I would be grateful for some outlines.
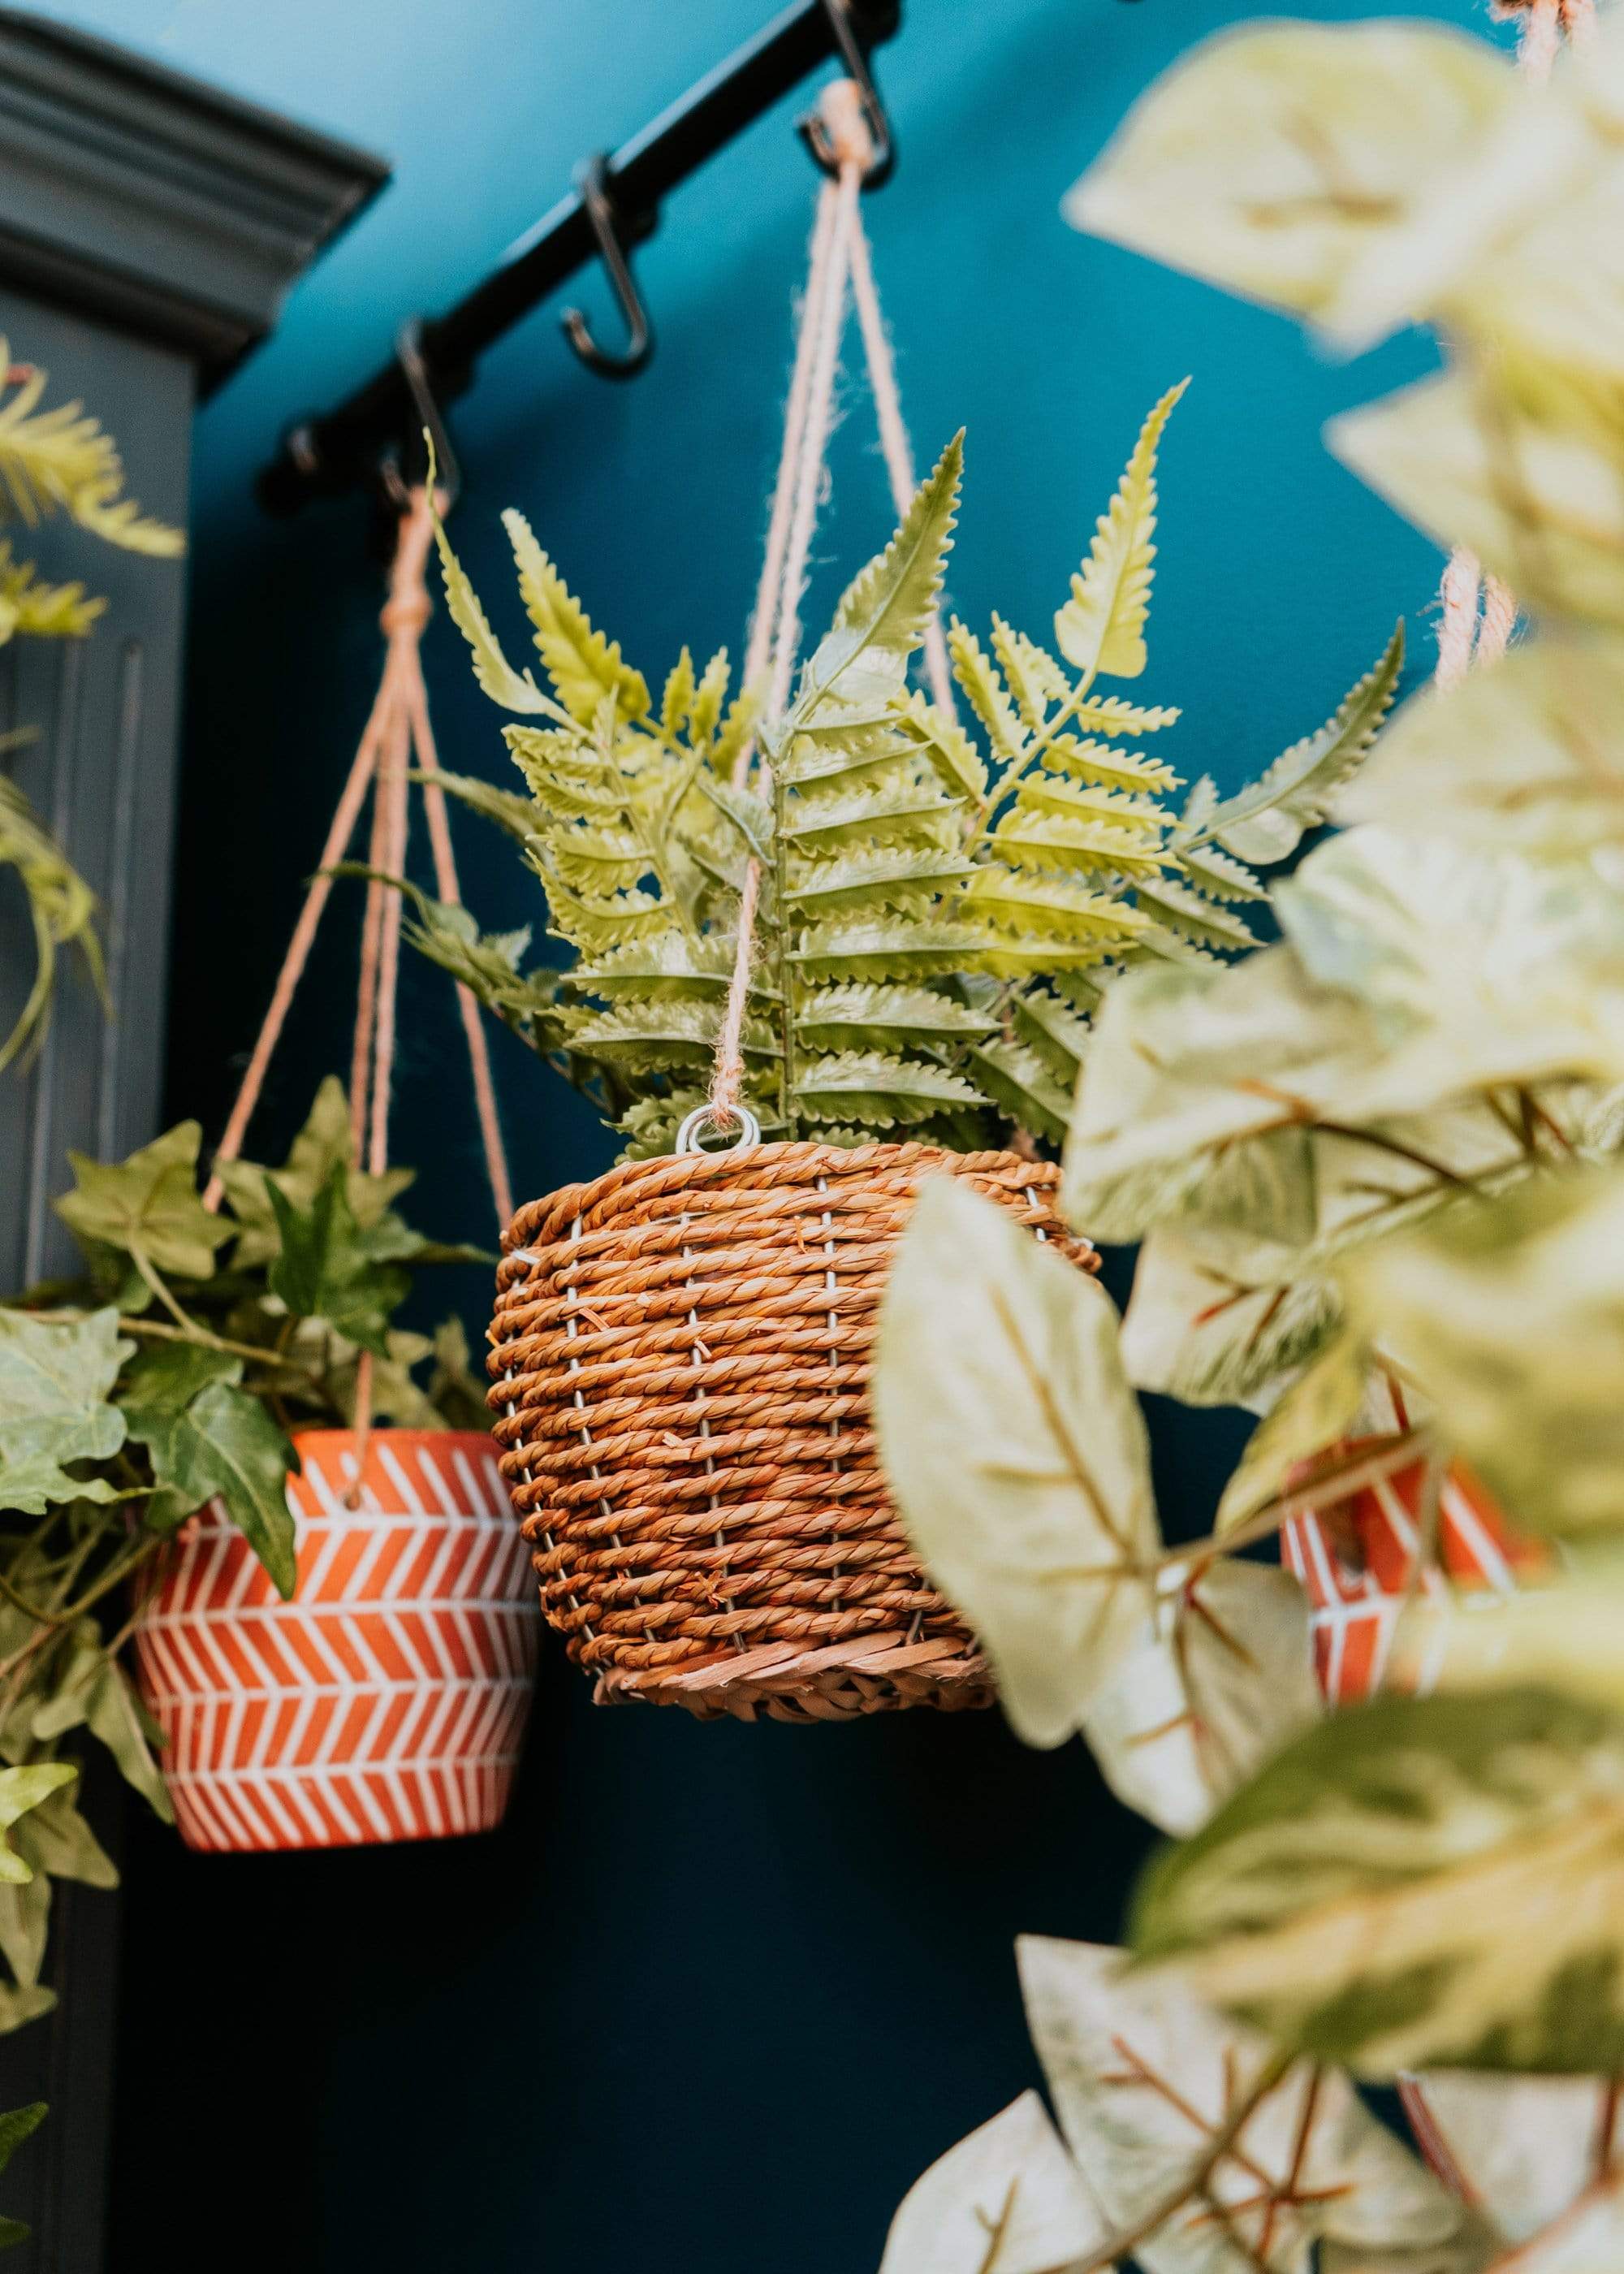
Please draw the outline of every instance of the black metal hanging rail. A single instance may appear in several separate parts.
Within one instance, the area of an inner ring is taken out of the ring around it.
[[[833,57],[861,67],[869,49],[892,36],[901,21],[900,0],[796,0],[651,124],[605,160],[589,162],[577,185],[511,245],[492,274],[442,316],[410,328],[410,352],[396,358],[332,411],[294,426],[257,481],[257,495],[268,511],[288,515],[317,496],[336,494],[375,478],[381,462],[422,426],[425,388],[440,407],[470,385],[478,358],[565,280],[607,251],[603,237],[606,211],[621,249],[653,234],[662,199],[770,109],[821,64]],[[593,352],[579,324],[571,333],[595,367],[614,373],[635,369],[647,356],[646,339],[624,358]]]

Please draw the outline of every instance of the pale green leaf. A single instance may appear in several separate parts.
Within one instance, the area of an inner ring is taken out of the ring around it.
[[[1091,2255],[1106,2239],[1105,2221],[1087,2183],[1058,2137],[1037,2093],[1029,2090],[929,2167],[903,2199],[889,2232],[879,2274],[1062,2274],[1072,2263]]]
[[[858,1042],[892,1050],[902,1045],[920,1046],[978,1037],[993,1031],[994,1023],[986,1014],[929,987],[851,983],[804,990],[796,1016],[796,1033],[802,1043],[837,1050]]]
[[[939,1064],[888,1055],[882,1051],[844,1051],[798,1061],[793,1094],[802,1112],[815,1119],[840,1122],[860,1119],[877,1128],[905,1126],[929,1118],[941,1111],[983,1105],[987,1100],[974,1084]]]
[[[1485,139],[1516,98],[1507,64],[1480,41],[1426,25],[1378,21],[1330,26],[1296,22],[1248,26],[1200,46],[1139,102],[1102,156],[1070,193],[1064,209],[1072,224],[1252,297],[1312,314],[1333,305],[1350,272],[1382,256],[1423,199]]]
[[[1267,1404],[1291,1371],[1312,1358],[1337,1322],[1340,1307],[1335,1287],[1305,1260],[1306,1251],[1223,1224],[1185,1221],[1154,1225],[1143,1240],[1124,1325],[1124,1360],[1135,1386],[1199,1406]],[[1282,1219],[1313,1203],[1317,1180],[1305,1142],[1294,1154],[1278,1140],[1267,1148],[1248,1146],[1244,1171],[1252,1190],[1237,1196],[1241,1213],[1259,1216],[1270,1178],[1277,1178]],[[1216,1178],[1206,1203],[1217,1207],[1228,1197]]]
[[[438,513],[434,514],[434,532],[440,560],[448,613],[469,644],[476,678],[485,695],[502,708],[517,712],[544,713],[567,722],[568,716],[538,689],[528,671],[518,673],[509,665],[467,576],[449,543]]]
[[[1387,1698],[1344,1712],[1293,1743],[1189,1843],[1158,1858],[1141,1886],[1132,1922],[1135,1950],[1282,2042],[1379,2079],[1425,2066],[1615,2073],[1624,2058],[1624,1718],[1545,1690],[1519,1689],[1472,1697]]]
[[[1055,1745],[1071,1733],[1135,1642],[1152,1606],[1158,1540],[1144,1422],[1121,1369],[1115,1310],[1086,1275],[1045,1250],[993,1203],[947,1179],[927,1186],[906,1233],[885,1292],[873,1397],[883,1459],[912,1540],[935,1580],[980,1637],[996,1671],[1002,1699],[1017,1732],[1031,1743]]]
[[[79,1773],[76,1765],[62,1762],[44,1762],[22,1766],[0,1767],[0,1835],[56,1791],[75,1781]],[[21,1885],[34,1878],[33,1867],[21,1856],[13,1842],[0,1836],[0,1880]]]
[[[1038,1138],[1056,1145],[1064,1140],[1071,1108],[1071,1091],[1056,1081],[1049,1058],[1033,1045],[1021,1041],[999,1038],[979,1042],[969,1050],[966,1063],[983,1093],[1012,1120]]]
[[[1285,1491],[1300,1465],[1325,1453],[1352,1429],[1365,1397],[1368,1362],[1359,1342],[1351,1336],[1339,1335],[1327,1344],[1271,1407],[1249,1442],[1242,1459],[1226,1486],[1214,1525],[1221,1539]]]
[[[1192,1582],[1179,1577],[1170,1596],[1159,1606],[1154,1626],[1095,1698],[1084,1720],[1083,1735],[1117,1797],[1172,1834],[1188,1836],[1281,1745],[1319,1718],[1322,1706],[1314,1671],[1306,1600],[1296,1579],[1276,1567],[1220,1559],[1205,1566]]]
[[[1029,2026],[1066,2142],[1100,2195],[1116,2233],[1152,2232],[1132,2252],[1150,2274],[1304,2274],[1316,2263],[1330,2274],[1447,2266],[1467,2226],[1467,2213],[1359,2100],[1345,2077],[1298,2062],[1269,2088],[1270,2044],[1223,2022],[1175,1982],[1127,1973],[1118,1950],[1025,1935],[1016,1946]],[[1212,2157],[1214,2130],[1227,2119],[1241,2121],[1237,2136],[1202,2186],[1201,2165]]]
[[[213,1274],[214,1252],[233,1236],[230,1224],[203,1209],[195,1178],[202,1130],[197,1121],[184,1121],[118,1163],[102,1163],[71,1149],[67,1156],[75,1178],[75,1189],[55,1202],[58,1213],[79,1238],[140,1255],[158,1270],[204,1280]]]
[[[109,1400],[114,1382],[135,1345],[119,1339],[117,1314],[109,1307],[65,1322],[34,1320],[18,1311],[0,1307],[0,1506],[40,1517],[49,1504],[108,1497],[109,1487],[98,1480],[81,1481],[67,1472],[63,1464],[106,1460],[119,1449],[125,1434],[124,1417]]]

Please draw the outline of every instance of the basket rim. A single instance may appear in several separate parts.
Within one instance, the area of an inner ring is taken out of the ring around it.
[[[880,1141],[856,1147],[825,1145],[808,1140],[791,1140],[710,1152],[659,1155],[618,1163],[593,1178],[573,1181],[520,1205],[500,1238],[503,1261],[546,1236],[545,1226],[583,1213],[609,1198],[622,1199],[647,1186],[672,1189],[695,1185],[719,1187],[749,1185],[758,1176],[792,1162],[807,1174],[838,1176],[843,1184],[861,1183],[869,1172],[914,1164],[952,1163],[950,1173],[1007,1172],[1012,1163],[1033,1186],[1057,1189],[1062,1174],[1059,1163],[1026,1158],[1007,1148],[960,1153],[949,1147],[914,1141]]]

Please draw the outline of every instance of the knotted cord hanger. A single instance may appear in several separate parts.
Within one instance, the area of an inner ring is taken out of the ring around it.
[[[894,508],[903,516],[915,493],[914,467],[860,204],[863,185],[876,177],[876,156],[863,91],[849,79],[833,81],[820,99],[813,147],[833,169],[819,190],[767,538],[746,657],[745,684],[768,683],[767,714],[779,716],[787,704],[800,638],[799,612],[822,493],[848,289],[853,298]],[[760,859],[751,855],[741,892],[735,958],[707,1105],[689,1117],[678,1138],[678,1150],[695,1142],[704,1125],[754,1142],[760,1129],[741,1102],[744,1071],[742,1038],[762,873]],[[933,614],[925,634],[925,666],[934,703],[952,720],[958,718],[950,662],[938,617]],[[765,756],[752,741],[735,759],[732,783],[741,789],[756,766],[759,794],[770,798],[773,782]]]
[[[224,1192],[218,1164],[237,1159],[331,892],[334,870],[349,850],[370,791],[373,794],[368,849],[369,878],[363,922],[350,1087],[351,1157],[372,1176],[385,1172],[395,1044],[402,897],[380,877],[404,876],[410,819],[409,792],[413,763],[419,776],[439,898],[460,906],[460,888],[421,662],[421,638],[432,610],[424,572],[434,528],[428,492],[421,484],[407,487],[396,478],[399,510],[387,600],[379,619],[387,644],[379,690],[359,742],[220,1144],[203,1205],[217,1211]],[[478,1004],[469,990],[457,986],[486,1173],[500,1227],[514,1215],[511,1186]],[[357,1360],[355,1405],[357,1491],[371,1429],[372,1354],[362,1351]],[[440,493],[436,508],[447,510],[450,494]]]
[[[1467,546],[1454,547],[1442,578],[1435,684],[1445,690],[1461,684],[1470,668],[1492,663],[1504,654],[1515,629],[1518,609],[1515,594],[1501,578],[1483,570],[1477,555]],[[1596,30],[1595,0],[1496,0],[1496,17],[1519,19],[1518,64],[1529,85],[1539,87],[1549,79],[1563,35],[1576,49],[1586,47]]]

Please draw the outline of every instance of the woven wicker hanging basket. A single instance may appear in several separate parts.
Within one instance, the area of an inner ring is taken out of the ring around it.
[[[500,1463],[539,1577],[544,1612],[606,1701],[635,1698],[684,1706],[697,1715],[828,1721],[921,1703],[953,1710],[989,1702],[989,1669],[973,1638],[921,1572],[891,1504],[876,1458],[868,1389],[884,1276],[922,1181],[935,1174],[962,1176],[1086,1269],[1098,1261],[1056,1213],[1057,1169],[1002,1151],[960,1156],[921,1144],[876,1144],[846,1149],[794,1141],[628,1163],[521,1209],[504,1242],[490,1363]]]
[[[207,1505],[180,1532],[139,1615],[134,1636],[141,1692],[162,1734],[162,1767],[185,1844],[206,1852],[348,1847],[489,1830],[502,1818],[528,1714],[538,1633],[526,1561],[508,1517],[489,1437],[478,1432],[373,1430],[358,1466],[356,1433],[328,1428],[301,1433],[287,1497],[297,1524],[297,1594],[282,1601],[244,1537],[217,1502]]]

